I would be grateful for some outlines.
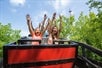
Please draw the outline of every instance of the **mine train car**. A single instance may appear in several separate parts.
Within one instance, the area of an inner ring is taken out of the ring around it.
[[[76,42],[72,41],[62,40],[54,40],[52,45],[50,45],[46,44],[46,41],[38,40],[22,39],[21,39],[16,42],[8,44],[3,47],[3,68],[101,68],[102,66],[101,62],[99,62],[95,63],[95,62],[89,59],[85,56],[85,48],[90,50],[91,52],[91,50],[97,54],[98,55],[102,57],[102,51],[96,50],[95,48],[95,50],[89,46]],[[33,45],[29,43],[33,41],[37,41],[41,44],[39,45]],[[79,47],[82,48],[82,55],[79,55],[78,53],[78,49]]]

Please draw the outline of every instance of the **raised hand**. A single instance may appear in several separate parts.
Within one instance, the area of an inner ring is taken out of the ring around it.
[[[47,19],[47,15],[45,13],[44,15],[44,19],[46,20]]]
[[[62,24],[62,17],[63,16],[59,15],[60,20],[59,29],[59,34],[61,32]]]
[[[54,13],[53,16],[53,21],[55,19],[56,15],[56,13]]]
[[[31,35],[33,35],[34,29],[32,25],[32,22],[29,14],[27,14],[26,17],[28,28]]]
[[[28,13],[26,16],[26,20],[29,21],[31,20],[30,15]]]

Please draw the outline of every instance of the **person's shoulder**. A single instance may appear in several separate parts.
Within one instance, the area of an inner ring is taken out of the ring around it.
[[[31,35],[33,36],[31,37],[35,36],[35,32],[33,31]]]

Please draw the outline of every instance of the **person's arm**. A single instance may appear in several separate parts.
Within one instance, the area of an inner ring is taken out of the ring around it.
[[[48,19],[49,24],[47,28],[48,33],[51,34],[52,28],[52,23],[50,19]]]
[[[31,19],[29,14],[27,14],[26,17],[28,28],[31,35],[33,34],[34,30],[33,26],[32,25]]]
[[[42,31],[43,31],[45,22],[47,18],[46,13],[44,16],[44,20],[42,21],[41,30]]]
[[[52,22],[53,25],[56,18],[56,13],[53,13]]]
[[[41,31],[41,23],[39,23],[39,27]]]
[[[53,42],[52,35],[50,33],[48,39],[48,44],[53,44]]]
[[[36,30],[33,28],[32,21],[31,22],[31,28],[34,30],[32,31]]]
[[[50,19],[48,19],[46,27],[43,29],[42,34],[44,34],[48,27],[50,23]]]
[[[54,13],[51,20],[49,18],[49,24],[47,30],[50,35],[52,31],[52,27],[55,26],[54,19],[55,21],[56,13]]]
[[[54,26],[56,26],[56,13],[54,13],[51,21],[51,28]]]
[[[60,20],[59,29],[59,34],[61,32],[62,26],[62,16],[60,14],[59,18],[60,16]]]
[[[53,13],[52,19],[51,22],[51,26],[50,24],[51,27],[55,26],[56,22],[55,24],[56,14],[57,13]]]

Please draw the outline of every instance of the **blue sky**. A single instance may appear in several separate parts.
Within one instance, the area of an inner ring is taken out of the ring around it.
[[[30,14],[31,16],[31,18],[33,22],[33,26],[36,27],[38,26],[38,22],[39,24],[43,19],[43,15],[46,14],[47,14],[47,16],[51,18],[52,14],[55,12],[57,13],[57,17],[60,13],[62,15],[69,16],[69,9],[73,10],[72,11],[72,14],[74,14],[76,18],[77,18],[82,10],[84,12],[84,14],[88,14],[89,10],[88,6],[85,3],[89,0],[0,0],[0,22],[2,22],[4,24],[11,23],[13,29],[16,29],[21,30],[21,35],[23,36],[27,36],[29,33],[28,28],[26,22],[26,17],[25,19],[26,14]],[[95,11],[94,9],[93,11]]]

